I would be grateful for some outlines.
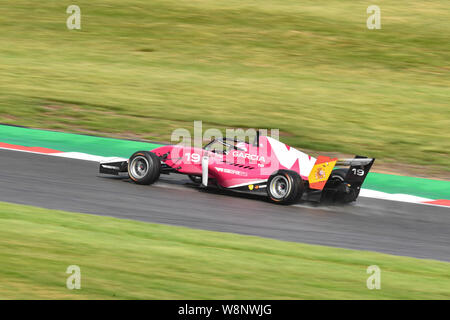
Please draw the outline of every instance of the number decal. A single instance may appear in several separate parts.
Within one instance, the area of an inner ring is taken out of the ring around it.
[[[359,169],[353,168],[352,170],[353,174],[359,176],[363,176],[365,173],[363,169]]]
[[[200,158],[201,158],[199,154],[195,153],[189,154],[191,153],[186,153],[187,162],[191,162],[189,161],[196,162],[200,162]]]

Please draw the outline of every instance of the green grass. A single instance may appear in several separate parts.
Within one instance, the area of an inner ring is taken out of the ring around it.
[[[293,243],[255,237],[144,223],[90,215],[54,211],[26,206],[0,203],[0,299],[242,299],[450,299],[450,263],[394,256],[383,254]],[[66,270],[69,265],[78,265],[81,269],[81,290],[66,290]],[[367,290],[366,285],[366,268],[370,265],[378,265],[381,269],[381,290]]]
[[[449,48],[450,15],[447,1],[379,1],[363,2],[332,0],[326,2],[285,0],[247,1],[114,0],[76,1],[82,11],[82,30],[67,30],[65,9],[72,1],[45,1],[17,0],[3,3],[0,18],[0,122],[76,132],[95,132],[108,135],[136,136],[156,140],[169,140],[171,131],[179,127],[192,128],[192,120],[203,120],[206,127],[239,127],[280,128],[284,142],[313,150],[364,154],[388,161],[434,165],[448,170],[450,143]],[[382,30],[366,29],[366,9],[371,3],[381,6]]]

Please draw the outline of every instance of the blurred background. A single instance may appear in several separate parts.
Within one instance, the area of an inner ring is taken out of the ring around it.
[[[378,159],[363,187],[367,193],[350,206],[333,206],[302,203],[288,207],[276,206],[248,196],[200,190],[188,183],[188,179],[165,178],[151,187],[133,185],[125,177],[98,177],[98,163],[1,150],[0,165],[0,299],[450,299],[450,217],[448,210],[450,195],[450,1],[386,0],[351,1],[347,0],[312,1],[288,0],[13,0],[0,0],[0,124],[6,124],[126,139],[169,142],[174,128],[193,129],[195,119],[203,122],[203,129],[252,128],[280,129],[280,140],[314,155],[321,154],[342,156],[358,154]],[[154,149],[147,143],[69,135],[0,125],[0,145],[10,144],[18,150],[56,151],[58,156],[128,156],[135,151]],[[67,268],[73,265],[81,267],[81,290],[67,290]],[[368,290],[368,266],[379,266],[382,271],[382,290]],[[367,29],[368,7],[376,4],[381,9],[381,29]],[[65,11],[73,4],[81,9],[81,29],[69,30],[66,23],[71,14]],[[382,173],[427,177],[443,181],[386,175]]]
[[[447,1],[351,1],[333,0],[323,3],[316,1],[270,0],[223,1],[211,0],[179,1],[163,0],[32,1],[17,0],[0,3],[0,123],[108,136],[170,142],[170,133],[178,127],[193,128],[193,120],[202,120],[205,127],[279,128],[281,140],[291,145],[319,152],[336,152],[365,155],[378,158],[378,164],[403,163],[402,168],[419,168],[424,165],[439,178],[450,177],[450,94],[449,37],[450,15]],[[74,3],[81,8],[81,30],[68,30],[66,8]],[[381,30],[368,30],[366,8],[374,4],[381,8]]]

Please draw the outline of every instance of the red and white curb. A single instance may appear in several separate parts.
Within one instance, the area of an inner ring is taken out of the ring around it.
[[[23,152],[54,156],[81,160],[97,162],[116,161],[128,160],[124,158],[114,157],[106,157],[77,152],[65,152],[52,149],[45,148],[39,147],[27,147],[23,146],[4,143],[0,142],[0,149],[13,150]]]
[[[106,157],[100,156],[77,152],[64,152],[52,149],[37,147],[29,147],[4,143],[0,142],[0,149],[4,149],[45,155],[61,157],[73,159],[97,162],[104,162],[124,161],[128,159],[117,157]],[[406,194],[392,194],[374,190],[366,189],[362,188],[359,196],[364,197],[395,201],[411,203],[415,203],[429,205],[435,205],[439,206],[450,207],[450,200],[442,199],[435,200]]]
[[[362,188],[359,196],[364,197],[380,199],[394,201],[406,202],[411,203],[415,203],[432,205],[445,206],[450,206],[450,200],[435,200],[416,196],[405,194],[392,194],[374,190],[366,189]]]

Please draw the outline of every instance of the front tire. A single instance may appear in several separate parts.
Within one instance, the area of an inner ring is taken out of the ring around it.
[[[280,204],[292,204],[298,202],[301,198],[305,190],[305,187],[303,181],[297,172],[287,170],[280,170],[271,175],[268,181],[267,188],[268,197],[274,202]]]
[[[160,175],[161,163],[159,158],[154,153],[146,151],[138,151],[131,156],[128,162],[128,173],[131,180],[138,184],[145,185],[152,184],[158,180]]]

